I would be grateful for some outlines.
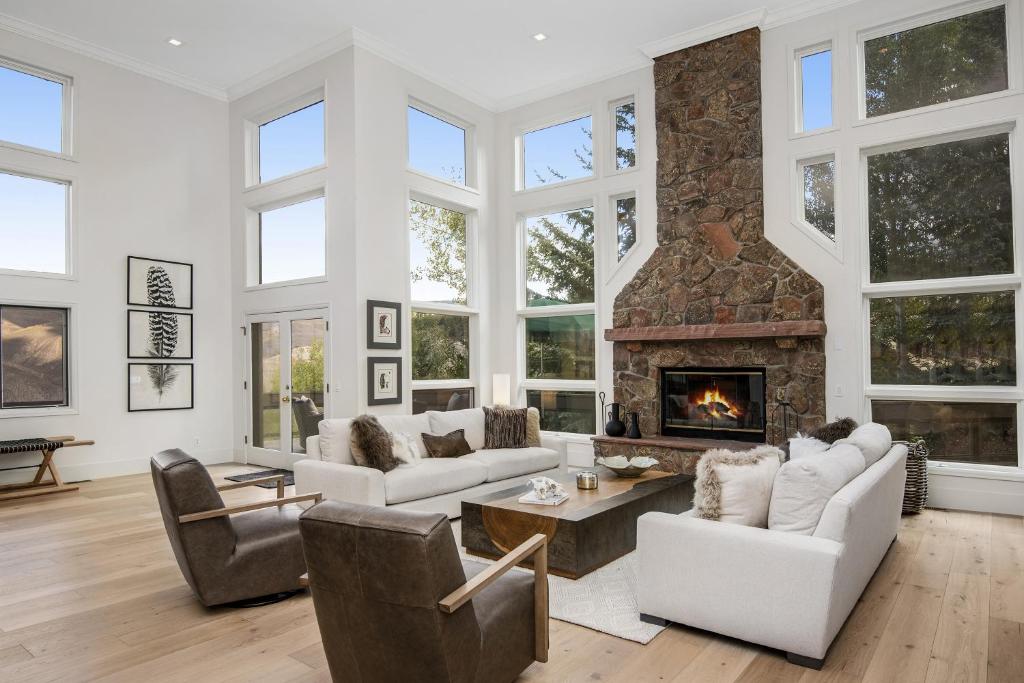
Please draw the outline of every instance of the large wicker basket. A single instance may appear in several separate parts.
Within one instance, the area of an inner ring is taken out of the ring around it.
[[[913,441],[900,441],[908,447],[908,452],[906,464],[907,476],[902,510],[904,514],[916,514],[922,511],[927,503],[928,483],[927,467],[929,451],[926,442],[919,438]]]

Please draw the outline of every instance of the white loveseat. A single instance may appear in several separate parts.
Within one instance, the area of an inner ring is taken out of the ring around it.
[[[431,411],[416,415],[386,415],[377,417],[387,431],[407,434],[415,439],[423,455],[427,453],[420,434],[425,433],[442,435],[463,428],[467,442],[477,452],[457,458],[423,458],[417,465],[404,465],[387,473],[354,464],[349,444],[349,426],[352,419],[329,419],[319,422],[319,436],[308,437],[306,445],[306,457],[295,464],[294,471],[297,493],[321,491],[326,499],[373,505],[382,505],[445,513],[450,517],[460,517],[462,500],[523,484],[532,477],[567,472],[566,442],[560,438],[543,436],[541,447],[484,450],[484,415],[482,407],[448,412]]]
[[[639,570],[638,605],[643,618],[648,621],[672,621],[786,651],[792,662],[819,669],[830,646],[898,533],[904,491],[906,447],[895,443],[884,456],[839,490],[827,503],[812,536],[701,519],[686,514],[647,513],[639,518],[637,545]]]

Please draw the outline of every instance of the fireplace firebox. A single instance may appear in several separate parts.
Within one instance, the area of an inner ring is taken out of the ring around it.
[[[725,439],[753,442],[764,442],[766,434],[766,373],[763,367],[691,367],[687,368],[662,368],[660,385],[662,409],[661,414],[661,430],[663,436],[672,436]]]

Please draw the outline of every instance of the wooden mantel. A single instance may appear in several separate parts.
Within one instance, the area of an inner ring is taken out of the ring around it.
[[[794,337],[823,337],[826,333],[825,321],[815,320],[790,321],[666,326],[636,327],[606,329],[604,335],[606,341],[620,342],[641,341],[678,341],[712,339],[732,339]]]

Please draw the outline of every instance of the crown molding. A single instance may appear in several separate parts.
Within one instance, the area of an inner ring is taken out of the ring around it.
[[[861,2],[861,0],[802,0],[792,4],[767,12],[764,23],[759,27],[763,30],[771,29],[843,7]]]
[[[226,102],[228,98],[226,90],[210,84],[103,47],[42,26],[0,13],[0,29],[64,49],[109,64],[209,97]]]
[[[767,12],[763,7],[759,9],[734,15],[719,21],[682,32],[666,38],[646,43],[640,46],[640,50],[651,59],[673,52],[752,28],[763,26]]]
[[[293,55],[276,64],[253,75],[227,88],[227,98],[232,101],[252,93],[274,82],[301,70],[336,53],[344,50],[355,44],[355,29],[349,29],[334,37]]]
[[[587,75],[564,80],[501,99],[497,102],[497,106],[490,111],[494,113],[501,113],[525,106],[558,95],[643,69],[650,68],[653,62],[649,57],[638,54],[636,58],[627,65],[610,69],[596,70]]]

